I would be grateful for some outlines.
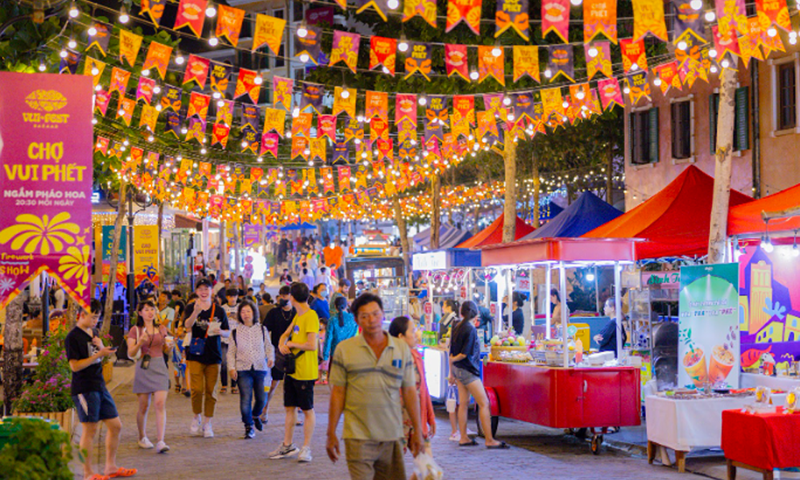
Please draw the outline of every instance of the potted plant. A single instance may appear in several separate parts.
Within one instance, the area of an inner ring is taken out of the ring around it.
[[[13,409],[16,415],[25,417],[34,416],[53,420],[57,422],[66,433],[72,435],[74,420],[74,405],[70,392],[72,374],[66,356],[64,345],[67,329],[62,327],[51,333],[46,342],[41,349],[37,358],[38,366],[31,382],[23,387],[21,394],[14,402]]]
[[[72,458],[72,448],[70,444],[70,436],[66,433],[54,428],[51,423],[35,419],[11,418],[0,424],[0,445],[0,470],[3,479],[14,480],[71,480],[75,478],[70,470],[69,463]]]

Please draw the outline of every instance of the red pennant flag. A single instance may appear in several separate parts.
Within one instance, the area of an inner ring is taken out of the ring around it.
[[[262,133],[262,138],[260,154],[270,153],[273,157],[277,159],[278,153],[279,140],[280,136],[276,133]]]
[[[396,110],[395,121],[395,125],[399,127],[402,122],[406,121],[413,125],[415,125],[417,121],[417,96],[414,94],[397,94],[395,98],[395,106]]]
[[[179,5],[175,23],[173,28],[176,30],[183,27],[188,26],[194,34],[199,38],[202,34],[203,25],[205,18],[205,12],[207,4],[207,0],[181,0]]]
[[[318,115],[318,138],[324,137],[328,137],[334,143],[336,139],[336,116],[332,115]]]
[[[258,72],[242,68],[240,68],[235,92],[234,95],[234,99],[238,99],[243,96],[247,95],[253,104],[257,104],[260,94],[261,82],[256,83],[256,78],[261,78]]]
[[[206,58],[193,55],[189,55],[185,72],[183,83],[184,85],[190,82],[195,81],[202,90],[204,88],[207,80],[210,61]]]
[[[447,76],[450,77],[455,74],[460,75],[465,80],[469,81],[467,45],[447,44],[445,46],[445,63],[447,70]]]
[[[396,66],[396,49],[397,41],[396,39],[373,36],[370,41],[370,62],[369,69],[372,70],[381,64],[384,68],[384,72],[394,77]]]

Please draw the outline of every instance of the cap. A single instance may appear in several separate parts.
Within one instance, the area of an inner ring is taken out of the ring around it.
[[[211,281],[209,279],[203,278],[196,283],[195,288],[196,289],[197,289],[203,286],[206,286],[210,288],[212,287]]]

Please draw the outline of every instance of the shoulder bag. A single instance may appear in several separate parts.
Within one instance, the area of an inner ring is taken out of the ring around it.
[[[206,346],[206,342],[208,335],[208,329],[207,327],[205,336],[197,338],[192,337],[189,347],[188,353],[195,356],[199,356],[203,355]],[[211,314],[209,319],[209,323],[214,320],[215,316],[215,311],[216,303],[212,304],[212,309]]]

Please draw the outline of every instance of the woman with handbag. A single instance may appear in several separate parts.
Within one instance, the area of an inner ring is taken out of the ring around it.
[[[137,424],[139,435],[138,446],[144,449],[152,449],[154,446],[147,437],[146,432],[147,417],[152,396],[156,415],[157,433],[157,443],[155,447],[159,453],[166,453],[169,449],[164,440],[166,425],[166,400],[169,388],[169,374],[167,365],[163,359],[165,353],[169,348],[167,341],[168,331],[165,325],[159,325],[156,321],[156,308],[154,303],[148,300],[139,303],[137,307],[138,320],[136,325],[129,330],[127,340],[128,354],[136,360],[135,374],[133,386],[133,393],[138,395],[139,405],[137,413]]]

